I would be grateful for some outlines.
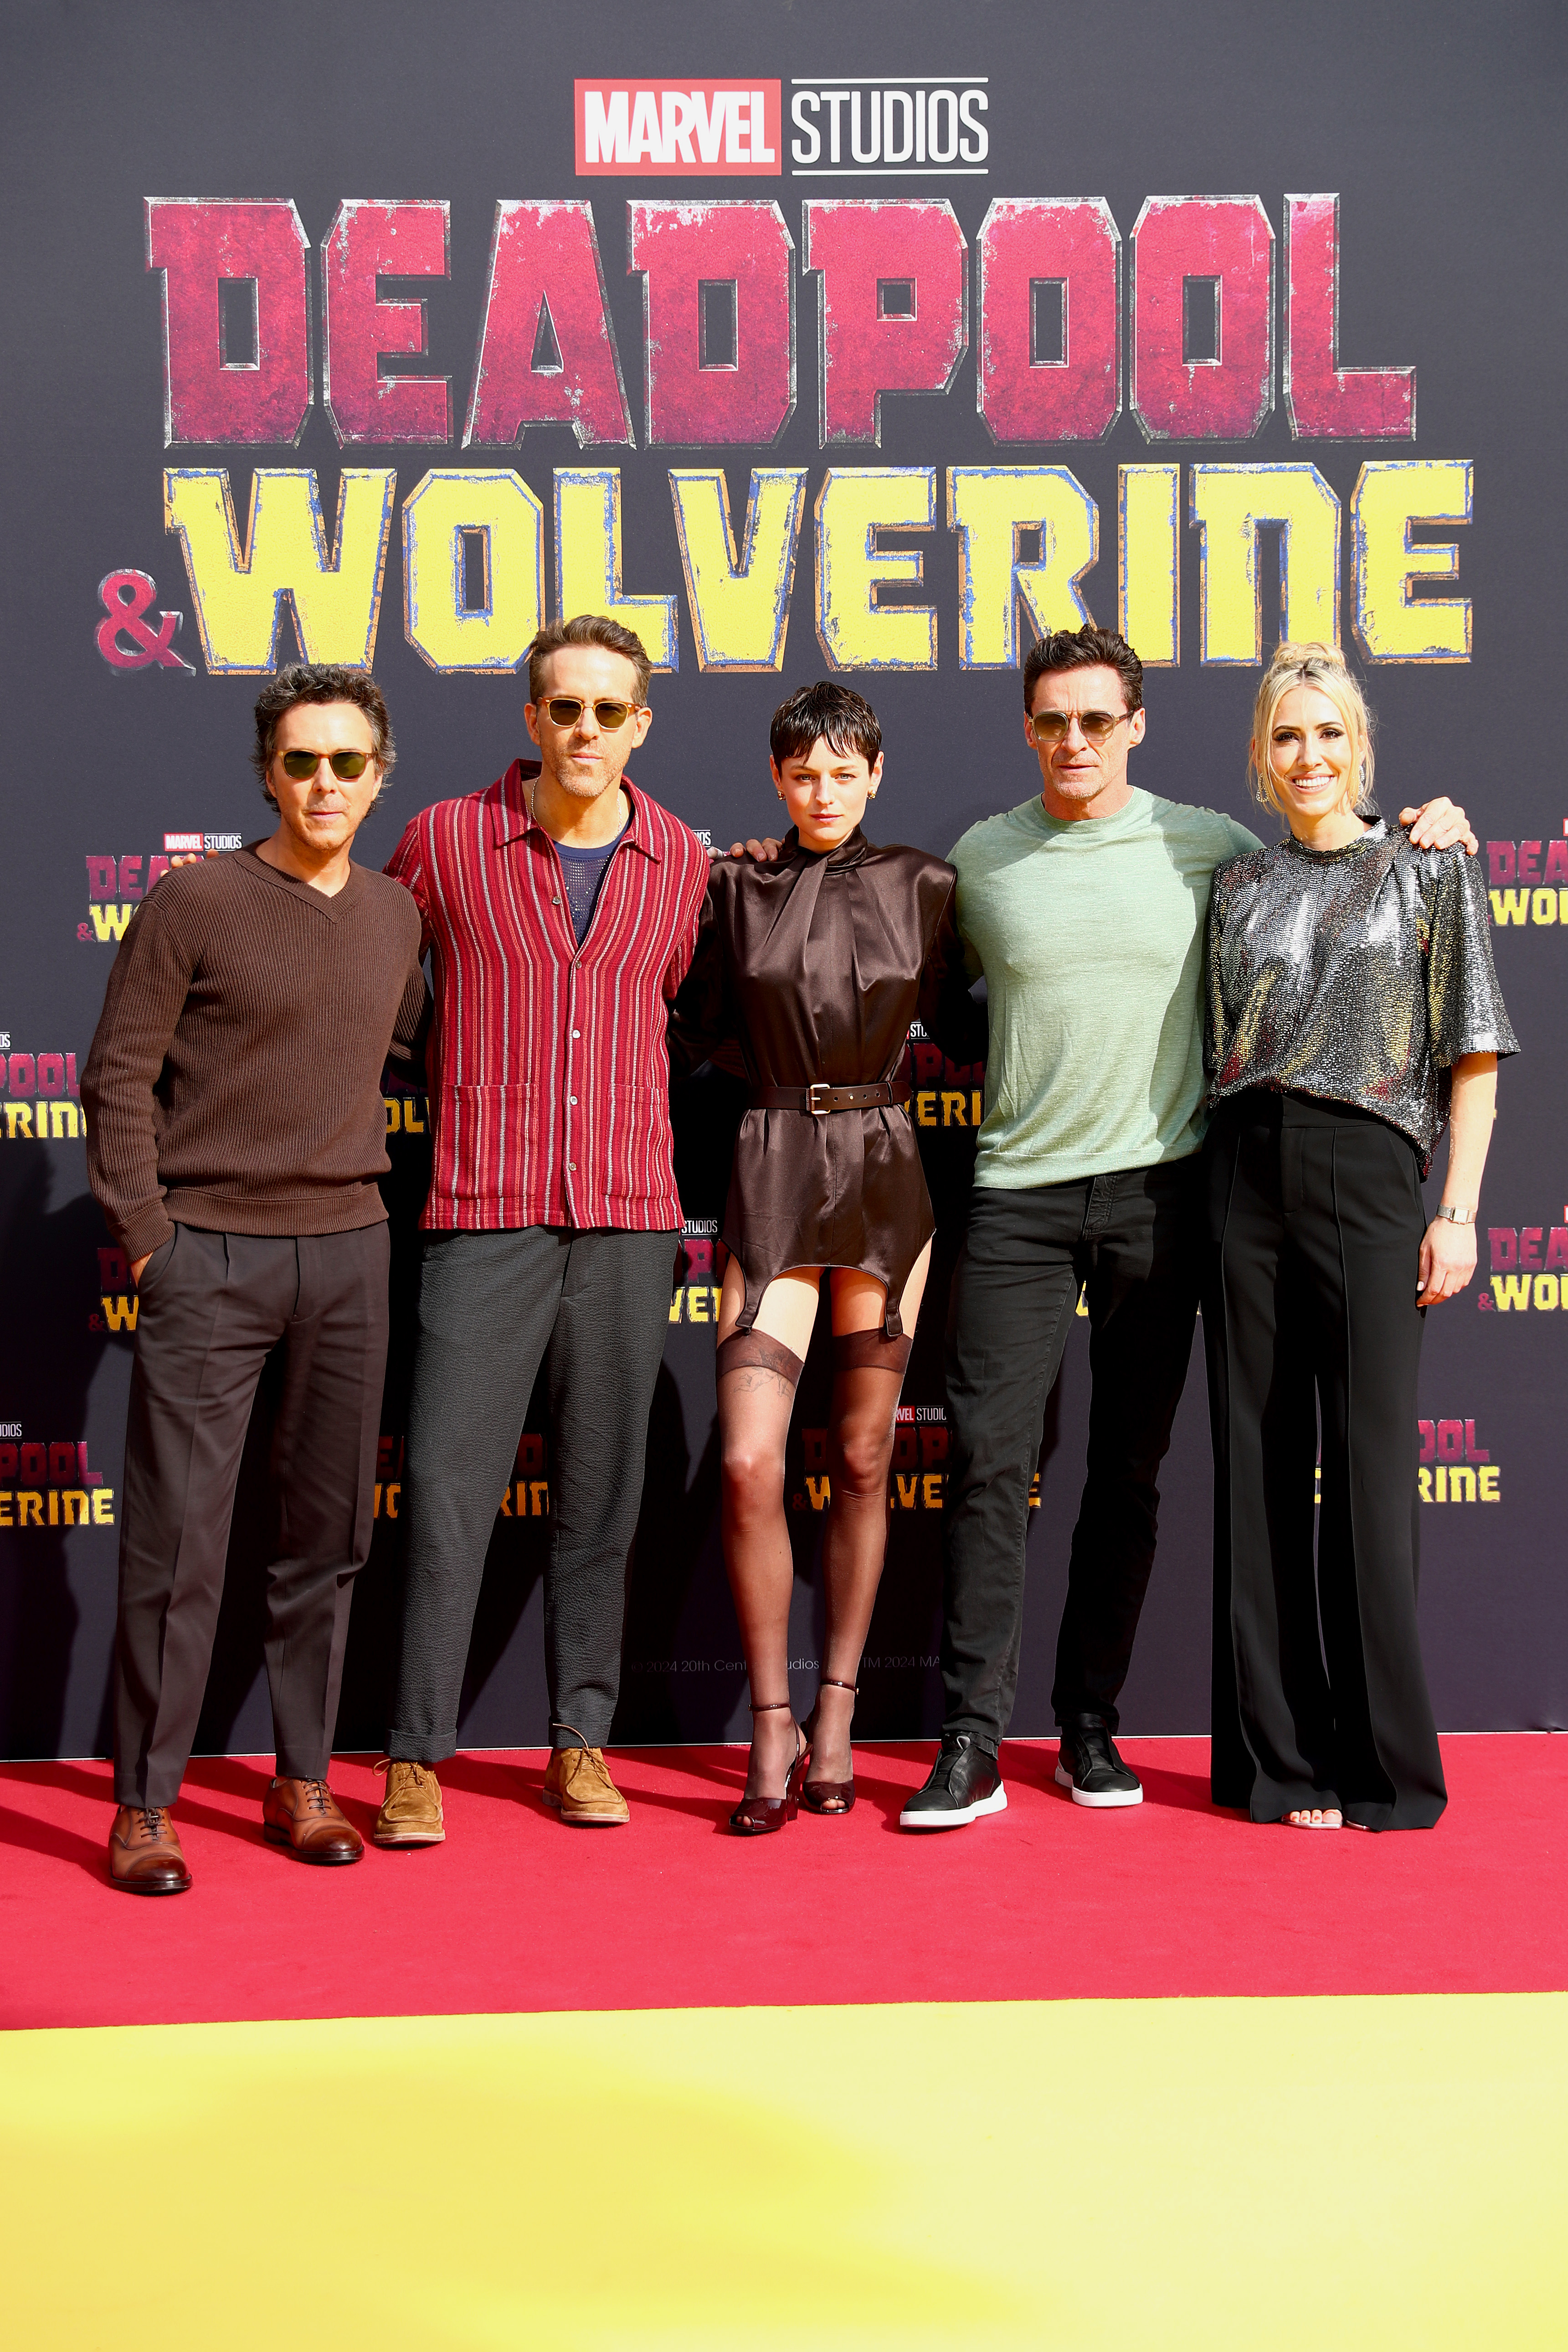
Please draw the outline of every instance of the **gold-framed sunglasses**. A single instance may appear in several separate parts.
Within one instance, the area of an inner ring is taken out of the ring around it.
[[[293,781],[305,782],[314,778],[323,760],[329,764],[335,778],[343,782],[358,780],[374,757],[374,753],[350,750],[328,753],[303,750],[291,750],[279,755],[285,773]]]
[[[617,699],[605,698],[595,701],[592,707],[597,725],[605,732],[617,732],[642,707]],[[582,698],[562,696],[548,698],[542,706],[554,725],[563,730],[574,728],[579,722],[585,705]]]
[[[1081,731],[1087,741],[1097,746],[1108,740],[1117,727],[1133,714],[1125,710],[1114,714],[1099,710],[1073,713],[1048,710],[1029,716],[1030,730],[1035,741],[1041,746],[1058,746],[1066,740],[1072,719],[1076,717]]]

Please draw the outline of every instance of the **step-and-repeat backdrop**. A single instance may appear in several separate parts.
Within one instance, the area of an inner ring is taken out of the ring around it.
[[[521,8],[489,0],[265,0],[244,11],[156,1],[6,10],[5,926],[0,980],[0,1753],[26,1757],[103,1748],[134,1293],[85,1181],[79,1076],[125,922],[164,870],[270,829],[246,758],[256,679],[297,656],[374,665],[402,748],[394,788],[360,838],[378,864],[420,804],[484,786],[523,748],[521,652],[542,616],[597,608],[634,625],[658,662],[638,780],[714,843],[769,828],[768,717],[801,682],[839,674],[876,701],[888,749],[877,831],[936,850],[1038,786],[1020,727],[1019,663],[1036,632],[1090,617],[1125,629],[1147,665],[1148,730],[1134,781],[1247,816],[1243,751],[1260,662],[1280,634],[1338,639],[1362,666],[1380,721],[1384,805],[1451,793],[1481,836],[1500,972],[1525,1053],[1503,1072],[1474,1286],[1429,1319],[1420,1401],[1424,1634],[1444,1726],[1562,1725],[1568,1699],[1562,1487],[1568,1191],[1562,1080],[1568,961],[1568,811],[1554,708],[1563,633],[1562,17],[1551,5],[1118,7],[694,4]],[[712,1349],[734,1088],[703,1077],[677,1091],[686,1248],[646,1454],[602,1468],[643,1486],[617,1738],[713,1739],[744,1730],[745,1682],[718,1540]],[[889,1557],[857,1717],[868,1736],[932,1729],[946,1448],[940,1329],[984,1075],[911,1040],[914,1109],[942,1229],[889,1478]],[[546,1735],[540,1628],[555,1440],[536,1400],[495,1522],[466,1696],[466,1740],[519,1745]],[[1160,1558],[1124,1711],[1129,1730],[1205,1727],[1210,1470],[1199,1350],[1164,1479]],[[374,1552],[356,1599],[340,1741],[378,1741],[396,1619],[413,1234],[429,1164],[426,1102],[387,1099],[397,1325],[383,1423]],[[1085,1447],[1089,1326],[1080,1320],[1042,1432],[1017,1730],[1047,1729],[1050,1664]],[[248,1449],[202,1747],[267,1747],[258,1606],[268,1541],[265,1391]],[[802,1387],[787,1480],[798,1572],[793,1650],[804,1694],[818,1653],[826,1360],[820,1330]]]

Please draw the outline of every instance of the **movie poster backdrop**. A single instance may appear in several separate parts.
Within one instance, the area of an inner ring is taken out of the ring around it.
[[[297,656],[374,666],[400,741],[395,782],[360,838],[377,865],[421,804],[486,786],[525,745],[521,652],[542,618],[594,608],[636,626],[655,656],[654,724],[632,775],[715,845],[776,826],[765,735],[775,703],[816,676],[841,676],[876,702],[887,741],[876,831],[943,853],[971,823],[1038,789],[1021,725],[1020,660],[1037,632],[1092,618],[1125,629],[1145,661],[1148,730],[1133,781],[1248,818],[1243,750],[1260,664],[1280,635],[1338,640],[1361,667],[1379,718],[1383,806],[1453,793],[1481,836],[1500,974],[1525,1051],[1502,1075],[1475,1284],[1428,1321],[1419,1407],[1423,1635],[1444,1727],[1562,1726],[1568,1696],[1562,1493],[1568,1196],[1562,1074],[1568,999],[1568,809],[1553,711],[1563,627],[1563,16],[1550,4],[1161,7],[717,5],[264,0],[244,11],[150,3],[5,8],[5,871],[0,1108],[5,1290],[0,1398],[0,1752],[37,1757],[105,1749],[125,1403],[138,1302],[86,1182],[79,1079],[114,951],[137,902],[180,860],[224,854],[269,828],[247,759],[256,680]],[[713,1356],[735,1087],[708,1074],[675,1095],[685,1234],[647,1451],[602,1470],[642,1484],[617,1742],[743,1737],[747,1688],[718,1538]],[[940,1233],[889,1474],[888,1568],[861,1675],[862,1735],[933,1730],[947,1444],[940,1339],[985,1079],[916,1034],[909,1075]],[[430,1146],[426,1097],[386,1097],[395,1304],[371,1557],[354,1607],[339,1744],[381,1740],[395,1632],[411,1294]],[[466,1743],[521,1746],[546,1738],[541,1597],[556,1441],[536,1396],[496,1518],[462,1711]],[[1199,1346],[1163,1476],[1160,1554],[1123,1713],[1131,1732],[1206,1727],[1211,1468]],[[1089,1348],[1082,1308],[1041,1433],[1016,1730],[1041,1734],[1086,1441]],[[268,1748],[258,1574],[268,1543],[266,1385],[247,1445],[203,1749]],[[819,1655],[827,1360],[820,1325],[800,1391],[786,1483],[797,1566],[791,1667],[803,1704]]]

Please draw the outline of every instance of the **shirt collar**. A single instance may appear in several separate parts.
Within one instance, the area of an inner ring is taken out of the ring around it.
[[[543,827],[530,818],[529,788],[541,772],[540,761],[515,759],[486,795],[489,807],[493,846],[500,848],[513,841],[531,837],[541,844],[550,839]],[[621,783],[626,793],[631,817],[614,845],[627,844],[658,863],[661,854],[654,839],[646,804],[628,777],[623,774]]]

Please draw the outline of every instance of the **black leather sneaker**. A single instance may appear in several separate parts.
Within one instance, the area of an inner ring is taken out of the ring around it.
[[[1005,1811],[1007,1801],[997,1759],[969,1733],[943,1734],[939,1753],[925,1784],[908,1801],[900,1816],[900,1827],[916,1830],[943,1830],[967,1825],[982,1816]]]
[[[1106,1724],[1099,1717],[1082,1716],[1061,1728],[1058,1760],[1054,1776],[1057,1783],[1070,1790],[1074,1804],[1100,1808],[1133,1806],[1142,1802],[1143,1793],[1141,1782],[1121,1758]]]

